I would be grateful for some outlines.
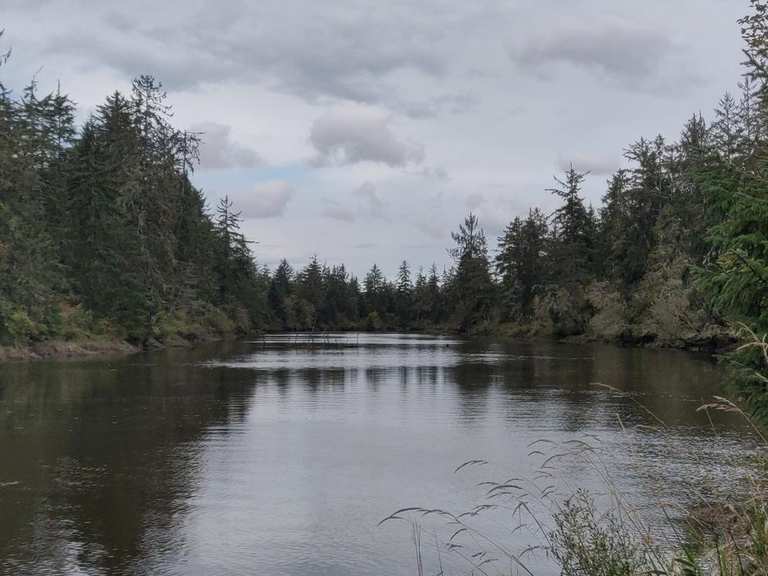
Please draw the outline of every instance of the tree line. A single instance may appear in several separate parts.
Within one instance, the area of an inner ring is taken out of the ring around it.
[[[150,75],[135,79],[129,94],[114,93],[80,126],[75,125],[75,104],[59,91],[41,95],[34,81],[17,96],[0,83],[0,343],[13,344],[107,333],[141,343],[270,330],[448,330],[468,334],[498,332],[500,327],[541,328],[558,335],[586,334],[611,303],[618,334],[644,322],[650,314],[683,323],[741,321],[757,334],[768,331],[768,184],[768,11],[764,0],[752,0],[752,14],[740,20],[747,59],[738,95],[724,94],[708,123],[700,113],[689,118],[675,142],[659,136],[635,142],[624,151],[625,166],[607,180],[601,207],[593,208],[583,200],[585,173],[572,166],[546,191],[560,199],[559,207],[549,214],[537,208],[509,223],[492,252],[477,216],[469,214],[452,235],[451,266],[415,269],[404,260],[395,278],[389,280],[375,264],[361,281],[340,265],[328,266],[316,257],[296,271],[284,259],[273,272],[256,263],[252,246],[240,230],[241,216],[226,198],[211,211],[190,178],[198,159],[199,135],[175,129],[162,85]]]

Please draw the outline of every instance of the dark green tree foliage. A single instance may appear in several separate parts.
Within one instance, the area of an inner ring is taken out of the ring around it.
[[[274,317],[277,327],[283,330],[288,329],[289,309],[289,298],[291,295],[294,273],[292,267],[284,258],[276,269],[271,279],[268,295],[268,301],[269,307]]]
[[[414,288],[412,284],[410,267],[404,259],[401,264],[398,272],[396,290],[396,308],[398,319],[400,325],[407,326],[412,319],[414,311],[413,304]]]
[[[741,20],[742,30],[747,46],[746,77],[742,87],[744,92],[737,110],[731,99],[723,99],[718,109],[713,138],[716,146],[716,154],[706,175],[706,185],[719,214],[710,230],[709,239],[712,248],[704,281],[711,294],[714,308],[729,317],[745,322],[761,332],[768,331],[768,225],[768,182],[765,178],[766,152],[765,118],[768,113],[768,93],[766,89],[768,57],[768,46],[765,34],[768,29],[768,16],[765,2],[753,1],[753,14]]]
[[[563,179],[555,178],[556,186],[549,191],[562,199],[563,205],[556,210],[552,218],[551,237],[551,258],[553,269],[557,271],[557,281],[563,284],[585,282],[591,274],[595,257],[595,228],[594,215],[586,208],[581,193],[586,173],[579,172],[572,166],[566,171]]]
[[[499,251],[496,257],[496,266],[501,282],[500,287],[507,317],[513,320],[525,320],[531,316],[534,298],[541,293],[549,281],[548,272],[548,241],[549,231],[545,216],[537,209],[532,209],[526,219],[516,218],[507,226],[503,236],[499,240]]]
[[[656,223],[656,243],[663,243],[687,254],[696,262],[700,262],[707,252],[706,236],[709,225],[709,201],[702,187],[702,175],[707,171],[712,148],[712,132],[707,126],[701,115],[695,115],[686,123],[678,143],[669,147],[664,169],[668,172],[667,180],[669,191]]]
[[[526,325],[546,313],[553,321],[577,313],[566,333],[583,331],[593,313],[590,291],[623,295],[627,323],[643,315],[653,297],[637,295],[664,276],[665,265],[675,262],[678,286],[698,277],[700,292],[688,297],[701,308],[703,292],[714,315],[742,321],[757,333],[768,332],[768,53],[768,1],[751,0],[752,13],[740,21],[746,46],[746,72],[738,95],[723,95],[708,126],[699,113],[687,121],[677,142],[641,139],[624,151],[626,165],[609,179],[601,207],[596,212],[584,199],[585,174],[571,166],[550,191],[560,203],[548,217],[536,208],[512,221],[500,236],[493,275],[485,237],[476,216],[471,213],[453,234],[452,267],[414,270],[405,260],[391,282],[375,264],[360,282],[341,265],[328,266],[315,257],[296,271],[283,259],[272,274],[256,265],[251,247],[241,231],[241,215],[226,197],[209,215],[203,194],[189,181],[197,159],[199,136],[174,129],[162,85],[149,75],[135,79],[130,94],[113,93],[77,130],[74,104],[59,91],[41,96],[34,81],[17,96],[0,83],[0,343],[22,343],[62,335],[66,310],[80,309],[134,341],[149,341],[186,318],[206,317],[221,330],[448,329],[470,334],[490,328],[498,318]]]
[[[324,295],[323,270],[318,260],[317,256],[313,256],[309,264],[300,272],[298,291],[299,296],[308,302],[316,312],[323,301]]]
[[[227,310],[237,311],[238,307],[245,307],[238,312],[247,315],[246,322],[258,325],[263,323],[267,317],[265,307],[267,303],[266,294],[268,289],[269,279],[267,274],[258,270],[251,252],[249,242],[240,230],[241,213],[233,211],[233,203],[226,196],[218,204],[214,221],[214,236],[213,241],[217,251],[214,268],[219,288],[219,295],[213,302]]]
[[[384,319],[386,318],[391,296],[391,288],[379,267],[375,263],[364,279],[364,298],[365,326],[370,329],[378,329],[384,327]]]
[[[207,214],[203,195],[188,180],[197,158],[197,136],[175,130],[170,123],[171,112],[160,84],[147,75],[134,80],[130,96],[113,93],[77,131],[74,122],[74,104],[59,91],[41,96],[34,81],[16,98],[0,84],[0,342],[20,343],[63,335],[61,312],[81,305],[96,317],[112,323],[119,334],[140,342],[156,336],[164,320],[185,311],[196,316],[217,307],[243,330],[265,320],[266,305],[264,280],[257,270],[247,243],[239,230],[239,217],[228,204],[221,206],[214,220]]]
[[[492,316],[495,287],[491,274],[485,235],[476,216],[471,212],[460,226],[458,231],[451,234],[456,245],[450,252],[456,264],[456,271],[449,288],[453,312],[457,329],[464,333],[471,333],[489,322]]]
[[[742,85],[744,91],[738,113],[732,111],[734,104],[724,99],[719,108],[714,138],[716,155],[706,174],[708,192],[717,211],[709,235],[711,250],[704,282],[710,292],[715,309],[729,317],[746,323],[762,334],[768,331],[768,183],[765,176],[768,165],[768,135],[765,130],[768,111],[768,2],[752,0],[753,13],[740,21],[746,45],[746,80]]]
[[[72,141],[73,126],[72,103],[58,94],[39,98],[34,81],[25,89],[21,98],[16,100],[0,82],[0,341],[10,341],[47,338],[58,331],[59,319],[56,304],[57,293],[65,289],[66,284],[55,240],[46,222],[57,214],[51,210],[61,193],[66,166],[63,160]],[[0,58],[0,65],[7,59],[6,55]]]
[[[665,173],[663,163],[665,151],[665,142],[660,136],[652,141],[642,139],[630,147],[625,153],[625,158],[631,162],[633,166],[612,182],[607,200],[614,199],[620,204],[613,209],[608,202],[605,209],[612,210],[611,233],[605,237],[610,256],[611,267],[626,292],[630,291],[642,277],[646,271],[648,258],[655,245],[654,227],[662,209],[669,197],[669,180]]]
[[[320,305],[318,319],[322,326],[344,329],[355,327],[358,319],[358,313],[359,289],[355,278],[350,278],[343,264],[335,266],[323,268],[323,279],[324,289],[322,290],[323,298]]]

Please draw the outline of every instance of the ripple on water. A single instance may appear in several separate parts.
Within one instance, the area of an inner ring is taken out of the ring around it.
[[[714,429],[696,407],[718,390],[719,373],[707,359],[691,355],[539,342],[475,343],[433,336],[330,334],[325,335],[273,335],[249,342],[189,351],[161,352],[123,361],[47,364],[43,367],[0,367],[0,454],[8,455],[0,472],[0,573],[53,574],[308,574],[349,575],[413,574],[414,552],[408,523],[376,524],[394,510],[409,505],[464,511],[485,500],[479,481],[517,477],[555,485],[558,494],[581,486],[606,493],[606,478],[652,519],[660,499],[684,511],[697,493],[735,486],[731,480],[743,473],[740,455],[756,446],[739,421],[718,413]],[[510,531],[510,515],[499,511],[477,521],[512,548],[536,543],[530,535]],[[433,531],[441,528],[427,517],[422,536],[427,574],[437,572]],[[447,569],[459,561],[443,548],[440,560]],[[582,444],[595,450],[549,459]],[[458,465],[471,459],[488,462],[453,473]],[[637,405],[639,401],[666,423],[663,427]],[[595,388],[595,381],[616,389]]]

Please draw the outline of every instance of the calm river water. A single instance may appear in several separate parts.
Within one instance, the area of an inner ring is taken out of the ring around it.
[[[612,484],[652,516],[660,500],[684,508],[691,505],[691,489],[733,488],[738,451],[754,447],[740,422],[714,417],[714,428],[698,406],[719,391],[720,371],[708,358],[682,353],[549,343],[467,342],[428,336],[352,334],[321,339],[277,335],[261,341],[143,354],[120,359],[6,364],[0,366],[0,575],[262,575],[395,576],[418,573],[411,526],[407,521],[378,522],[400,507],[417,506],[463,512],[485,501],[480,481],[522,477],[567,491],[582,486],[599,493],[607,485],[596,459],[604,463]],[[467,562],[441,544],[455,529],[434,514],[418,518],[425,574],[436,574],[441,563],[446,574],[470,573]],[[514,530],[518,520],[510,504],[466,520],[512,550],[536,542],[529,530]],[[496,552],[497,560],[483,565],[488,574],[514,573],[511,560]],[[596,450],[578,457],[544,458],[581,447],[586,441]],[[538,573],[551,573],[545,558],[532,555],[525,560]],[[664,428],[638,406],[639,401],[665,422]],[[488,461],[453,471],[471,459]],[[465,541],[466,551],[483,543]]]

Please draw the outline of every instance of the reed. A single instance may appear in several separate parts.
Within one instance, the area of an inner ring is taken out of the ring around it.
[[[530,576],[558,573],[564,576],[768,576],[768,460],[765,456],[768,446],[762,427],[738,404],[723,397],[716,398],[697,409],[703,412],[720,411],[738,415],[746,421],[760,447],[757,459],[750,455],[749,470],[741,497],[722,489],[715,495],[693,482],[681,486],[693,507],[685,510],[660,500],[655,505],[663,512],[661,524],[649,520],[612,481],[609,467],[604,461],[599,439],[592,437],[557,443],[544,439],[531,443],[529,457],[540,459],[541,463],[531,478],[511,478],[478,482],[479,504],[459,513],[437,508],[411,507],[400,509],[382,520],[380,524],[402,520],[411,522],[414,543],[417,547],[417,574],[425,574],[421,536],[423,523],[435,521],[436,554],[451,554],[464,566],[466,574],[495,575],[526,574]],[[568,483],[567,474],[557,475],[558,467],[573,461],[589,465],[598,475],[605,490],[596,495]],[[488,514],[501,515],[509,531],[506,537],[491,536],[475,521]],[[478,473],[489,463],[485,460],[473,459],[456,466],[454,474]],[[638,401],[637,408],[649,418],[645,428],[664,428],[666,424]],[[768,357],[765,341],[756,340],[754,346]],[[696,460],[702,471],[719,463]],[[441,556],[439,574],[445,575]],[[615,393],[622,393],[611,387],[599,385]]]

